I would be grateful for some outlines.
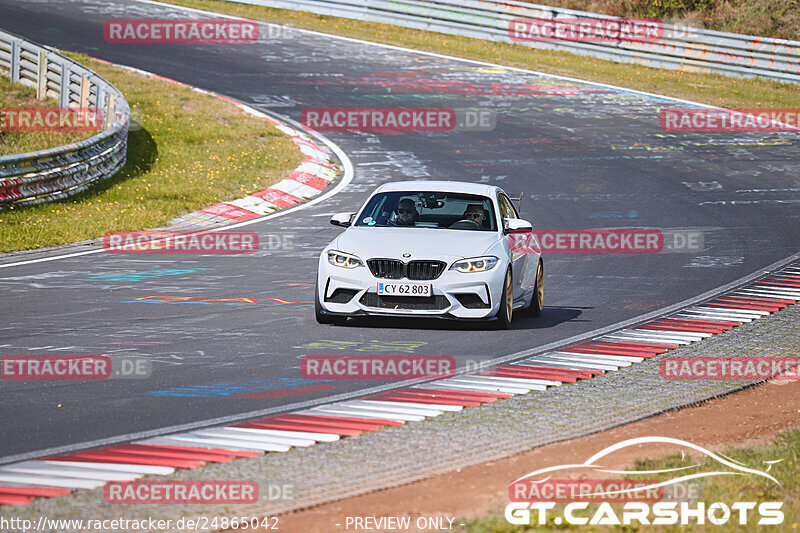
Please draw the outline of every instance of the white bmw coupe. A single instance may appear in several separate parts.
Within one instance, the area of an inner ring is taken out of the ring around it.
[[[322,251],[319,261],[315,300],[316,321],[327,324],[342,323],[349,317],[372,315],[430,317],[483,320],[495,319],[497,327],[508,328],[515,312],[526,309],[535,317],[541,313],[543,302],[543,264],[540,247],[530,223],[519,218],[518,211],[507,194],[497,186],[451,181],[405,181],[386,184],[376,189],[357,213],[338,213],[329,222],[347,228]]]

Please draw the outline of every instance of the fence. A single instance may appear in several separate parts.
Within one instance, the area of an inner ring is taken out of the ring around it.
[[[751,36],[676,25],[658,23],[663,32],[658,39],[642,42],[616,38],[613,42],[541,41],[519,43],[536,48],[565,51],[612,61],[636,63],[652,67],[693,72],[710,72],[739,77],[763,77],[789,83],[800,83],[800,42]],[[620,18],[511,0],[437,0],[433,1],[393,0],[229,0],[236,2],[285,9],[309,11],[317,14],[392,24],[404,27],[500,42],[517,42],[510,38],[510,26],[515,19],[543,19],[555,22],[571,19],[606,20],[625,21]]]
[[[50,97],[58,99],[61,108],[95,108],[102,112],[102,127],[100,133],[86,140],[64,146],[29,153],[0,157],[0,208],[11,205],[20,206],[56,200],[70,196],[86,188],[96,181],[113,176],[122,168],[126,160],[127,135],[131,111],[124,96],[113,86],[93,71],[53,51],[0,30],[0,68],[8,70],[11,81],[35,88],[39,99]]]

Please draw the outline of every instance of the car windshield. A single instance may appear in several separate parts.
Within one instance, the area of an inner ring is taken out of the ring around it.
[[[435,228],[480,231],[496,231],[497,226],[492,200],[484,196],[459,193],[426,191],[420,192],[412,192],[397,191],[377,194],[370,199],[355,222],[356,226],[401,227]]]

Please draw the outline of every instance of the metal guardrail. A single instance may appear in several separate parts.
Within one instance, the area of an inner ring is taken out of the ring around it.
[[[81,142],[54,148],[22,154],[0,157],[0,208],[11,205],[18,206],[56,200],[73,195],[99,180],[113,176],[124,166],[126,160],[127,136],[130,117],[130,108],[124,96],[112,85],[93,71],[51,50],[4,31],[0,31],[0,68],[7,69],[11,80],[37,89],[37,98],[52,97],[58,99],[61,108],[95,108],[102,112],[102,132]]]
[[[620,39],[613,42],[542,41],[517,43],[536,48],[565,51],[612,61],[636,63],[657,68],[720,74],[739,77],[763,77],[789,83],[800,83],[800,42],[759,37],[663,23],[663,35],[652,42],[636,42]],[[411,28],[500,42],[513,42],[509,34],[509,26],[514,19],[524,18],[556,21],[575,18],[625,21],[620,18],[511,0],[443,0],[427,1],[405,0],[228,0],[238,3],[252,4],[283,9],[307,11],[322,15],[385,23]]]

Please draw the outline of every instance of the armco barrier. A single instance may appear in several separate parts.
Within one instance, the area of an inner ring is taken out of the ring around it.
[[[102,114],[102,132],[88,139],[64,146],[29,153],[0,157],[0,207],[27,205],[56,200],[73,195],[99,180],[113,176],[125,165],[130,108],[122,93],[93,71],[53,51],[27,41],[20,37],[0,31],[0,67],[8,71],[11,81],[34,87],[39,98],[51,97],[58,98],[61,108],[97,108]]]
[[[612,42],[583,42],[560,40],[556,42],[530,42],[518,43],[535,48],[565,51],[611,61],[637,63],[651,67],[696,72],[710,72],[739,77],[763,77],[789,83],[800,83],[800,42],[751,36],[663,23],[663,35],[650,42],[637,42],[618,39]],[[579,18],[625,21],[620,18],[511,0],[438,0],[432,1],[394,0],[228,0],[234,2],[310,12],[322,15],[386,23],[404,27],[500,42],[513,42],[509,35],[509,26],[514,19],[542,19],[557,21]]]

